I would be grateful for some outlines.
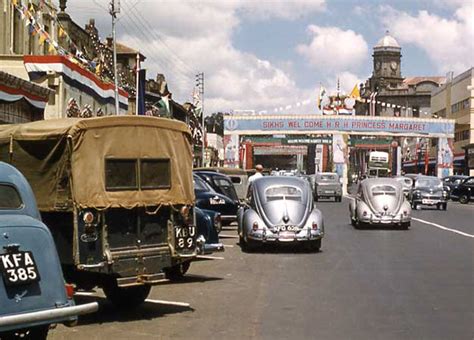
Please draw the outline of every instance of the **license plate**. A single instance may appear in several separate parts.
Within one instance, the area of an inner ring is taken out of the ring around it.
[[[279,236],[279,240],[283,242],[289,242],[294,240],[295,238],[295,233],[293,232],[280,232]]]
[[[422,204],[435,204],[436,202],[435,200],[427,199],[422,199]]]
[[[331,193],[331,194],[335,192],[332,190],[326,190],[325,193]]]
[[[22,251],[18,252],[12,252],[0,255],[0,272],[2,273],[5,285],[10,286],[27,284],[34,282],[39,281],[40,277],[38,271],[34,258],[30,251]]]
[[[178,249],[194,249],[195,247],[196,233],[196,227],[194,226],[178,226],[180,227],[175,227],[175,242],[176,240],[175,247]]]

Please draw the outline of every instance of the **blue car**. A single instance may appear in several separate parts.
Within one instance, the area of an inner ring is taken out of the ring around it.
[[[73,300],[73,287],[65,284],[57,251],[50,231],[42,222],[31,187],[21,173],[13,167],[0,161],[0,339],[14,337],[33,339],[45,339],[51,324],[61,323],[72,325],[77,319],[78,315],[94,312],[98,309],[98,303],[92,303],[76,306]]]
[[[195,197],[196,195],[196,206],[202,209],[214,211],[220,213],[223,225],[228,225],[232,222],[237,221],[237,213],[239,206],[238,201],[232,199],[224,195],[219,193],[204,180],[196,174],[193,175]]]

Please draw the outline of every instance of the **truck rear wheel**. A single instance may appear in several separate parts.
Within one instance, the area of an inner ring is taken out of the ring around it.
[[[128,287],[118,287],[116,280],[110,280],[102,287],[107,299],[115,305],[120,308],[135,308],[142,304],[148,296],[151,289],[151,285],[144,285]]]
[[[189,269],[190,267],[191,262],[187,261],[174,266],[165,270],[165,274],[167,279],[171,281],[177,281],[181,280]]]

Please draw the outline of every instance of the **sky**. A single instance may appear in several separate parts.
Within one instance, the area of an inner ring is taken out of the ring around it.
[[[474,66],[474,0],[204,0],[120,0],[121,10],[117,24],[117,40],[143,53],[148,58],[143,66],[147,71],[147,78],[155,78],[157,73],[163,73],[175,100],[179,102],[191,101],[197,72],[204,72],[204,106],[206,114],[221,111],[253,110],[257,112],[314,113],[321,85],[334,94],[339,79],[341,92],[349,93],[355,85],[370,77],[372,70],[372,48],[387,30],[402,46],[402,76],[442,76],[451,71],[456,75]],[[77,23],[82,26],[94,17],[102,39],[111,34],[111,18],[108,12],[109,0],[69,0],[67,11]]]

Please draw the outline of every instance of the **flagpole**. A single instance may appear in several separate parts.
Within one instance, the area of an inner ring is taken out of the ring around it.
[[[110,7],[110,13],[112,17],[112,28],[113,50],[113,54],[114,80],[114,84],[115,90],[114,88],[115,96],[115,105],[116,115],[119,115],[119,96],[118,83],[117,66],[117,62],[116,39],[116,15],[120,12],[120,8],[116,8],[115,4],[115,0],[111,0]]]
[[[140,64],[140,55],[139,50],[137,54],[136,65],[136,115],[139,115],[139,84]],[[142,114],[144,114],[143,112]]]

